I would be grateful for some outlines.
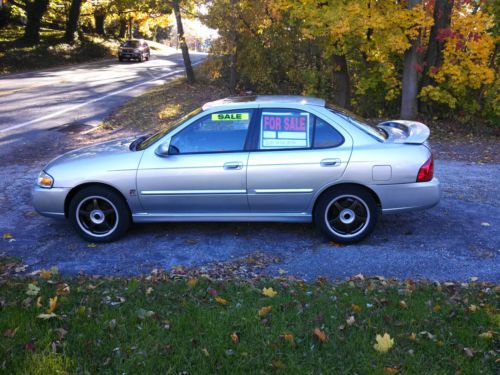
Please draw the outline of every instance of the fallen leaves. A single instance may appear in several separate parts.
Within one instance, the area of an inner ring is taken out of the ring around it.
[[[284,333],[286,334],[280,335],[280,337],[281,339],[288,342],[293,344],[295,342],[294,335],[289,333]],[[324,339],[326,340],[326,333]]]
[[[30,283],[29,283],[27,287],[27,289],[26,294],[32,296],[36,296],[40,292],[40,288],[35,285],[36,284]]]
[[[193,287],[197,284],[198,280],[197,278],[189,278],[186,283],[188,287],[192,288]]]
[[[493,332],[491,331],[486,331],[488,332],[484,332],[480,334],[479,333],[479,337],[483,339],[489,339],[493,338]]]
[[[392,339],[388,333],[384,333],[384,335],[382,336],[378,334],[376,336],[376,343],[373,345],[374,349],[380,353],[386,353],[393,347],[394,343],[394,339]]]
[[[238,344],[240,340],[239,336],[236,332],[232,332],[234,333],[231,333],[230,337],[233,344]]]
[[[216,295],[215,300],[218,304],[224,305],[228,305],[229,303],[230,302],[225,299],[219,296],[217,296]]]
[[[318,338],[320,342],[324,342],[327,340],[327,336],[326,332],[317,327],[316,327],[313,332],[315,337],[317,337]]]
[[[3,336],[9,338],[13,338],[16,334],[19,328],[19,327],[14,328],[16,329],[6,329],[4,332]]]
[[[260,309],[259,310],[258,314],[260,317],[264,317],[268,315],[271,311],[272,310],[272,306],[265,306]]]
[[[356,304],[351,304],[351,308],[354,312],[359,313],[363,310],[362,309],[361,306],[360,306]]]
[[[354,316],[350,316],[347,320],[346,318],[346,323],[350,326],[354,324],[355,322],[355,318]]]
[[[54,313],[45,313],[47,314],[42,313],[37,316],[38,319],[46,320],[54,318],[55,318],[58,316]]]
[[[267,297],[269,297],[271,298],[277,295],[278,294],[272,287],[266,288],[265,286],[262,290],[262,294]]]
[[[56,294],[59,296],[65,296],[69,294],[70,292],[70,288],[68,284],[66,283],[60,283],[56,285]]]
[[[8,233],[4,233],[3,236],[3,240],[10,240],[14,238],[12,235],[13,234]]]
[[[58,297],[56,296],[52,298],[49,298],[49,307],[47,311],[48,314],[50,314],[54,312],[57,306],[58,301]]]

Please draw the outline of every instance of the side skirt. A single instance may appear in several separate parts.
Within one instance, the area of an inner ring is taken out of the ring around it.
[[[258,213],[228,214],[189,213],[188,214],[180,213],[161,214],[137,213],[132,215],[133,222],[137,223],[156,222],[283,222],[306,223],[312,222],[312,215],[305,213],[286,213],[268,214]]]

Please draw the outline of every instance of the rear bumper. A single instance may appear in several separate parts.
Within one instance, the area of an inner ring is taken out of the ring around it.
[[[438,204],[441,196],[440,184],[438,179],[434,178],[428,182],[424,182],[404,184],[380,185],[372,185],[371,187],[379,197],[381,202],[382,210],[383,214],[405,212],[430,208]]]
[[[32,202],[34,207],[37,212],[44,216],[55,218],[65,218],[65,212],[64,205],[66,197],[70,190],[70,188],[54,188],[48,189],[35,186],[32,190]]]

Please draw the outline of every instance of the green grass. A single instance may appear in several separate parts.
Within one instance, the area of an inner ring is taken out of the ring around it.
[[[40,33],[40,44],[33,46],[26,46],[21,39],[23,35],[23,29],[19,27],[9,27],[1,30],[0,35],[0,74],[9,73],[18,71],[39,69],[73,63],[85,62],[97,59],[108,57],[115,56],[118,46],[118,42],[113,40],[106,40],[102,38],[93,36],[88,36],[72,45],[63,42],[64,31],[56,30],[42,29]]]
[[[449,374],[459,372],[463,374],[495,373],[498,365],[498,329],[499,323],[498,286],[477,283],[440,285],[375,279],[355,280],[338,284],[321,281],[309,284],[297,281],[261,279],[253,282],[233,281],[216,282],[201,276],[191,283],[185,278],[173,279],[171,275],[161,273],[143,278],[102,278],[84,277],[61,279],[56,275],[47,280],[40,278],[8,278],[0,282],[0,371],[6,373],[46,374],[51,373],[231,373],[375,373]],[[49,297],[54,297],[65,282],[69,287],[69,294],[59,296],[54,319],[40,320],[37,315],[46,312]],[[387,333],[396,341],[388,353],[382,354],[374,349],[376,335]],[[28,283],[36,283],[40,290],[38,296],[27,296],[26,292]],[[273,298],[262,295],[263,287],[271,287],[278,293]],[[326,333],[327,337],[323,343],[313,333],[316,327]],[[259,316],[258,311],[265,306],[273,306],[267,316]],[[216,302],[215,293],[227,301],[226,305]],[[352,315],[355,321],[350,325],[345,321]],[[39,295],[43,306],[36,307]]]

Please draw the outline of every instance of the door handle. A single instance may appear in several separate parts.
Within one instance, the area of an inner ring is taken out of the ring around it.
[[[328,167],[337,166],[341,164],[341,160],[337,158],[329,158],[321,160],[320,165],[323,167]]]
[[[243,163],[239,162],[226,162],[228,163],[224,163],[223,168],[226,170],[238,170],[242,169],[243,165]]]

